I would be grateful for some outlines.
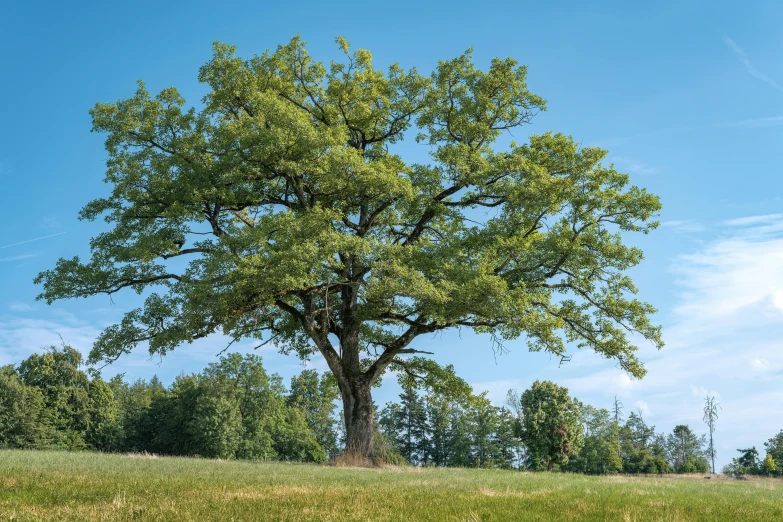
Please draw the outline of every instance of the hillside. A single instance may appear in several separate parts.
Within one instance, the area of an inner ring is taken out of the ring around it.
[[[783,481],[762,479],[743,481],[696,477],[603,477],[490,470],[399,468],[374,469],[344,468],[305,464],[267,463],[58,452],[0,451],[0,520],[333,520],[434,520],[479,521],[519,520],[728,521],[744,520],[763,521],[783,520]]]

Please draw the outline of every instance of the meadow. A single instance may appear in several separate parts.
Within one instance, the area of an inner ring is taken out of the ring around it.
[[[0,520],[303,520],[322,521],[363,520],[384,521],[431,520],[478,521],[520,520],[721,521],[783,521],[783,481],[770,479],[733,480],[697,477],[660,477],[593,476],[470,469],[443,469],[410,467],[370,469],[273,462],[253,462],[69,452],[0,450]]]

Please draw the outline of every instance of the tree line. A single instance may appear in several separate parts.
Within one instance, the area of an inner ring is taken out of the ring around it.
[[[105,382],[96,371],[83,371],[81,353],[65,345],[32,355],[17,366],[0,367],[0,447],[138,452],[230,459],[324,462],[338,456],[345,447],[344,422],[336,414],[340,393],[333,376],[306,369],[292,378],[288,389],[279,375],[266,373],[260,357],[252,354],[227,354],[197,374],[181,375],[167,388],[157,377],[127,383],[121,374]],[[398,400],[377,408],[375,459],[397,464],[560,471],[590,474],[708,473],[715,456],[713,439],[719,406],[713,397],[706,398],[704,419],[710,436],[697,434],[687,425],[678,425],[666,435],[647,423],[640,410],[624,417],[623,405],[616,398],[610,410],[585,404],[570,395],[567,389],[549,381],[538,381],[522,393],[509,390],[504,406],[493,405],[486,392],[477,394],[468,383],[456,375],[452,366],[442,367],[427,359],[411,358],[408,370],[397,373],[402,390]],[[739,455],[722,472],[736,476],[748,474],[781,476],[779,464],[783,458],[783,431],[765,443],[766,457],[762,459],[755,447],[741,450]]]
[[[613,411],[584,404],[569,395],[567,389],[549,381],[536,381],[531,388],[520,394],[511,389],[503,406],[493,406],[484,393],[475,395],[463,381],[463,394],[425,387],[423,394],[403,378],[403,391],[398,402],[389,403],[380,411],[380,424],[383,432],[409,463],[421,465],[494,467],[508,469],[562,471],[590,474],[638,473],[651,474],[708,472],[710,452],[706,436],[698,436],[688,425],[678,425],[668,434],[660,433],[645,421],[641,412],[633,412],[624,420],[620,401],[615,401]]]
[[[293,378],[287,391],[280,376],[266,373],[260,356],[229,354],[197,374],[179,376],[168,388],[156,378],[128,383],[119,375],[106,382],[99,375],[81,371],[82,357],[78,350],[65,346],[32,355],[17,366],[0,367],[0,448],[52,448],[114,452],[148,452],[171,455],[188,455],[214,458],[264,460],[270,459],[323,462],[337,453],[338,436],[334,420],[335,400],[338,396],[333,380],[312,370],[306,370]]]

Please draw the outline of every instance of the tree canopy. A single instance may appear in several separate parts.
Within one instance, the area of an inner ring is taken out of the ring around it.
[[[111,362],[143,343],[156,355],[219,331],[233,339],[260,338],[305,359],[320,351],[337,381],[344,406],[349,450],[372,454],[372,385],[390,367],[405,371],[415,337],[459,326],[493,335],[500,342],[525,336],[530,349],[564,356],[568,343],[594,350],[638,378],[645,374],[632,339],[633,334],[662,346],[660,328],[649,320],[655,308],[639,300],[627,270],[643,260],[641,250],[623,243],[624,234],[655,229],[659,198],[629,183],[628,176],[603,163],[607,151],[581,146],[568,136],[552,133],[531,136],[527,143],[500,144],[500,135],[528,124],[546,103],[526,88],[527,69],[512,58],[494,59],[485,72],[474,65],[470,52],[439,63],[428,77],[394,64],[385,72],[374,67],[369,50],[351,51],[345,39],[337,38],[344,60],[326,65],[311,58],[299,37],[271,52],[241,60],[232,46],[215,43],[213,58],[199,70],[199,80],[210,87],[201,109],[189,108],[173,86],[152,97],[141,82],[133,97],[113,103],[98,103],[91,111],[94,131],[106,134],[108,195],[85,205],[79,217],[92,221],[102,216],[111,228],[91,240],[92,259],[63,259],[36,279],[47,302],[131,289],[146,295],[145,304],[105,330],[95,342],[89,360]],[[401,144],[414,139],[429,152],[429,163],[406,162]]]
[[[522,393],[520,400],[522,415],[519,435],[527,449],[531,467],[538,469],[543,467],[551,471],[555,465],[562,466],[568,464],[570,458],[578,453],[583,445],[583,427],[580,417],[581,403],[570,396],[567,389],[549,381],[536,381],[531,388]]]

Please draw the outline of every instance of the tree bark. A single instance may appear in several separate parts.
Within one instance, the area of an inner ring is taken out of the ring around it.
[[[346,433],[345,453],[355,456],[361,459],[371,459],[373,455],[373,449],[374,415],[371,394],[371,383],[361,376],[354,376],[345,378],[345,384],[341,386],[344,409],[344,414]]]

